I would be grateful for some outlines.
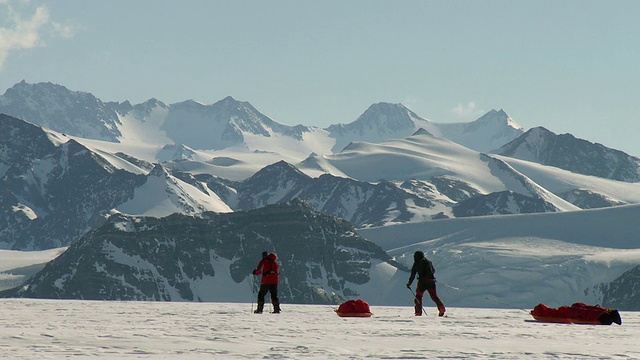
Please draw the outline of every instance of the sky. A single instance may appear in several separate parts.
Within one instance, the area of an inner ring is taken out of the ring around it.
[[[640,343],[636,340],[640,327],[640,312],[621,312],[622,325],[578,325],[538,323],[523,309],[451,309],[450,316],[438,318],[431,306],[431,316],[414,317],[411,307],[371,307],[374,316],[366,318],[339,318],[330,306],[282,305],[283,312],[279,314],[251,314],[256,303],[184,303],[112,302],[15,299],[1,299],[0,304],[0,332],[3,354],[13,359],[101,359],[351,359],[627,359],[640,357]]]
[[[276,0],[267,2],[198,0],[176,2],[151,0],[101,2],[17,0],[0,0],[0,94],[19,81],[57,83],[75,91],[89,92],[104,101],[130,101],[135,104],[154,97],[169,104],[192,99],[209,105],[228,96],[249,102],[261,112],[282,124],[325,127],[331,124],[352,122],[375,102],[401,103],[427,119],[440,122],[471,122],[490,109],[503,109],[526,130],[541,125],[556,133],[566,133],[640,156],[640,101],[640,21],[640,2],[629,0],[610,2],[585,0],[549,1],[446,1],[411,0],[402,2],[340,1],[305,2]]]

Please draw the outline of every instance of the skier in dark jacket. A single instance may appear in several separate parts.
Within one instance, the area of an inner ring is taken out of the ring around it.
[[[274,308],[273,313],[279,313],[281,312],[279,299],[277,295],[277,288],[279,281],[279,274],[280,272],[279,265],[276,260],[277,259],[276,254],[265,252],[262,253],[262,259],[253,271],[253,275],[262,275],[261,285],[258,293],[257,308],[253,313],[262,313],[263,311],[265,301],[264,300],[266,293],[269,292],[271,297],[271,302]]]
[[[411,274],[408,283],[405,285],[410,289],[413,281],[417,273],[418,279],[414,301],[415,313],[416,316],[421,316],[423,307],[422,302],[424,291],[427,290],[431,298],[437,306],[439,311],[439,316],[444,316],[446,310],[444,304],[438,296],[436,290],[436,280],[434,275],[435,269],[431,261],[427,259],[422,251],[416,251],[414,254],[414,263],[411,269]]]

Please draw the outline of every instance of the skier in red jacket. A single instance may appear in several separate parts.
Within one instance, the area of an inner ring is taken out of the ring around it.
[[[262,275],[261,285],[258,293],[257,308],[253,313],[262,313],[264,306],[264,299],[267,292],[269,292],[271,297],[271,301],[274,308],[273,313],[279,313],[281,312],[279,299],[277,295],[277,288],[279,280],[279,265],[276,260],[277,259],[276,254],[265,252],[262,253],[262,259],[253,271],[253,275]]]

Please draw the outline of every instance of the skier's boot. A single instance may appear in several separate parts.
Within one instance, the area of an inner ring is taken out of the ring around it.
[[[279,300],[278,302],[277,300],[273,302],[273,305],[274,309],[272,313],[273,313],[277,314],[281,312]]]
[[[257,309],[253,312],[260,315],[263,311],[264,306],[264,302],[258,302],[257,305]]]
[[[441,302],[438,304],[437,305],[439,312],[438,316],[442,317],[443,316],[445,315],[446,308],[442,302]]]

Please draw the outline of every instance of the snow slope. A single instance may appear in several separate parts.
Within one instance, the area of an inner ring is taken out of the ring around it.
[[[583,189],[606,195],[616,200],[632,204],[640,203],[640,182],[634,183],[625,182],[574,173],[558,168],[518,159],[496,155],[491,155],[504,161],[520,172],[528,177],[544,188],[555,193],[561,193],[575,189]]]
[[[635,205],[603,209],[573,212],[495,216],[442,220],[360,229],[359,233],[382,247],[401,262],[410,263],[414,251],[421,250],[435,263],[442,300],[456,306],[482,307],[500,305],[507,307],[530,307],[539,301],[554,306],[581,301],[599,304],[602,300],[599,284],[608,283],[640,262],[640,245],[637,220],[640,216],[640,206]]]
[[[183,213],[189,215],[196,215],[204,211],[223,212],[233,212],[230,208],[214,193],[204,186],[197,188],[169,174],[161,165],[157,165],[147,178],[146,183],[136,189],[133,198],[118,206],[115,210],[132,215],[141,215],[157,217],[163,217],[175,213]]]
[[[496,149],[512,140],[520,135],[524,132],[523,128],[512,119],[503,109],[499,110],[491,110],[476,120],[470,123],[438,123],[434,124],[435,130],[430,130],[435,135],[441,136],[472,149],[482,152],[487,152]]]
[[[621,312],[622,325],[597,326],[536,323],[524,310],[449,308],[449,317],[439,318],[435,316],[413,317],[411,306],[397,307],[371,306],[374,316],[367,318],[339,318],[333,311],[334,307],[282,304],[282,314],[253,314],[252,293],[247,293],[244,303],[170,303],[33,300],[0,300],[0,335],[3,357],[14,359],[104,358],[133,359],[403,359],[621,359],[640,358],[640,343],[636,340],[640,329],[640,312]]]
[[[417,179],[428,181],[435,176],[446,176],[456,178],[464,181],[484,194],[508,190],[536,198],[542,198],[563,211],[578,210],[578,208],[541,187],[499,159],[467,148],[446,139],[434,136],[422,130],[409,137],[402,139],[384,141],[378,144],[368,143],[352,143],[339,153],[310,158],[297,165],[299,169],[311,176],[317,176],[320,170],[338,176],[347,176],[361,181],[376,182],[382,179],[400,181]]]
[[[64,252],[68,248],[58,248],[40,251],[22,251],[0,250],[0,290],[11,288],[22,284],[25,280],[39,271],[49,262]]]

